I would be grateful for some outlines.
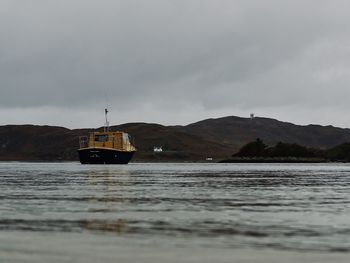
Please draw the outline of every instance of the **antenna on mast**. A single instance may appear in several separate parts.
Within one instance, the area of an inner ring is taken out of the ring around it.
[[[107,119],[108,115],[107,117],[108,113],[108,109],[106,107],[105,110],[105,120],[106,122],[105,123],[104,132],[108,132],[109,130],[109,126],[108,117]]]

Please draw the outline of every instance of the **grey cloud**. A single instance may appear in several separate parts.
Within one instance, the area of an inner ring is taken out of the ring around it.
[[[42,107],[69,108],[81,110],[102,107],[107,93],[109,103],[127,119],[137,115],[127,111],[132,107],[145,107],[139,120],[151,120],[155,112],[160,112],[154,121],[172,122],[167,119],[175,118],[179,122],[209,116],[218,112],[228,114],[256,109],[269,113],[282,107],[292,107],[315,113],[323,107],[348,109],[350,53],[349,10],[350,4],[346,1],[311,0],[307,1],[291,0],[286,1],[270,0],[266,1],[198,0],[121,0],[117,1],[67,0],[56,1],[50,0],[16,1],[10,0],[0,2],[0,74],[1,84],[0,111],[21,108],[35,109]],[[178,112],[186,109],[189,118]],[[300,122],[306,121],[304,117],[300,117]],[[336,119],[336,123],[347,123]],[[335,121],[326,119],[325,123]],[[288,118],[297,119],[289,114]]]

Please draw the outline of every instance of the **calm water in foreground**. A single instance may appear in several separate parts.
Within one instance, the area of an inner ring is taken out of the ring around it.
[[[0,163],[0,262],[214,262],[350,262],[350,165],[294,164],[289,165],[269,164],[132,164],[125,166],[83,166],[77,163]]]

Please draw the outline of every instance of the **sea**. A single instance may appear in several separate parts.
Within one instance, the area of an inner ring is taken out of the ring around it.
[[[0,262],[85,262],[143,262],[147,263],[184,262],[350,262],[350,164],[274,164],[156,163],[132,163],[128,165],[82,165],[78,163],[42,163],[0,162]]]

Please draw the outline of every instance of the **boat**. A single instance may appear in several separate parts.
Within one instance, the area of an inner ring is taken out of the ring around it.
[[[105,109],[106,122],[103,131],[94,131],[89,133],[88,136],[80,136],[79,139],[80,148],[78,150],[79,159],[82,164],[128,164],[131,159],[136,151],[136,149],[131,142],[131,137],[127,133],[120,131],[110,131],[109,124],[107,117],[108,111],[109,110]]]

